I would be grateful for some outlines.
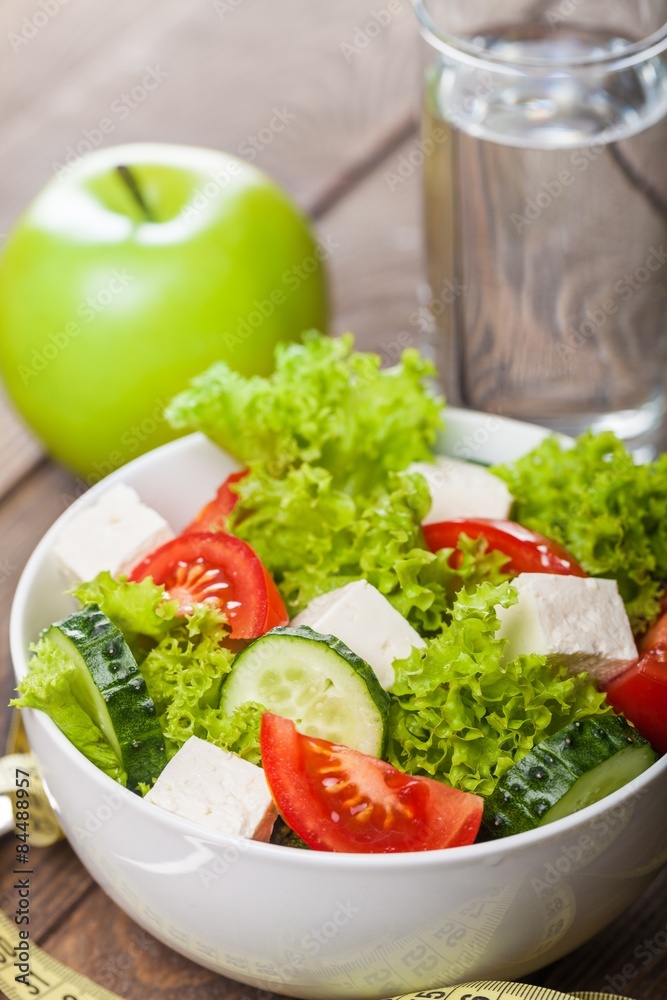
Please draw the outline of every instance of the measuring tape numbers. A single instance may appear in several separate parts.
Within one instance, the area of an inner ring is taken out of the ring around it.
[[[505,983],[493,981],[480,981],[456,986],[433,989],[393,998],[391,1000],[574,1000],[625,1000],[631,1000],[620,996],[591,992],[563,993],[547,988],[517,983]]]
[[[122,1000],[117,995],[96,984],[86,977],[71,970],[28,940],[28,945],[19,938],[19,927],[0,910],[0,991],[9,1000],[29,1000],[33,998],[47,998],[51,1000]],[[395,998],[392,1000],[573,1000],[628,1000],[630,999],[591,992],[567,994],[532,985],[485,981],[427,990]]]

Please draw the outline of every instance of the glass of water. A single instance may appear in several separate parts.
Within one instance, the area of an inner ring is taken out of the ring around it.
[[[530,0],[414,0],[422,34],[425,62],[423,151],[425,155],[425,218],[430,295],[428,325],[444,387],[452,403],[537,422],[568,434],[588,427],[613,429],[637,452],[649,454],[663,443],[666,407],[667,311],[667,0]]]

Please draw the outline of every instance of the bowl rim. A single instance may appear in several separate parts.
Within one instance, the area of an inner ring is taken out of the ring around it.
[[[153,818],[176,833],[221,849],[233,847],[249,857],[255,855],[266,860],[281,858],[281,864],[332,869],[412,870],[430,866],[455,868],[473,861],[490,864],[499,862],[515,848],[519,850],[562,838],[581,827],[581,832],[596,819],[649,793],[652,785],[667,775],[667,755],[664,755],[639,776],[610,795],[570,815],[541,827],[507,837],[464,846],[427,851],[383,854],[303,850],[222,834],[164,810],[152,813]],[[46,531],[31,553],[21,574],[12,603],[9,628],[11,657],[14,677],[18,682],[27,668],[27,652],[23,645],[23,624],[37,571],[64,524],[111,486],[123,481],[129,469],[147,464],[168,454],[172,458],[207,439],[200,432],[177,439],[141,455],[103,479],[75,500]],[[49,717],[37,710],[27,709],[33,725],[37,726],[56,744],[74,769],[83,767],[93,780],[101,781],[103,789],[113,789],[131,809],[151,809],[152,805],[119,784],[89,761],[66,737]],[[535,443],[552,433],[543,427],[503,417],[491,415],[506,432],[518,432]],[[447,407],[446,414],[461,429],[471,430],[480,426],[480,418],[488,421],[490,414]]]

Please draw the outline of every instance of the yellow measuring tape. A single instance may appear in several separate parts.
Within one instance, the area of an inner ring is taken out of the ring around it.
[[[45,793],[40,779],[36,761],[31,752],[19,712],[15,710],[12,714],[6,748],[7,756],[0,758],[0,794],[9,796],[12,803],[16,829],[21,829],[18,825],[22,820],[22,811],[25,804],[17,791],[17,769],[29,775],[29,799],[30,847],[48,846],[63,838],[63,834]]]
[[[494,981],[479,981],[450,987],[436,988],[398,997],[392,1000],[574,1000],[630,1000],[621,996],[589,992],[566,994],[546,988],[517,983],[505,983]]]
[[[73,971],[47,954],[28,939],[20,939],[19,935],[21,928],[0,911],[0,991],[10,1000],[28,1000],[35,997],[43,997],[49,1000],[121,1000],[118,996],[97,985],[86,977]],[[426,990],[392,1000],[573,1000],[629,1000],[621,997],[589,992],[567,994],[531,985],[485,981]],[[156,985],[156,997],[160,989]]]
[[[121,998],[59,962],[33,943],[28,926],[19,922],[0,911],[0,993],[10,1000],[29,1000],[36,997],[48,1000],[121,1000]],[[8,756],[0,759],[0,794],[11,795],[16,825],[20,831],[23,800],[16,792],[16,773],[30,773],[30,846],[46,846],[62,838],[62,833],[39,780],[35,761],[30,751],[18,712],[14,714],[7,748]],[[622,997],[590,992],[567,994],[540,987],[521,984],[486,981],[431,989],[392,999],[395,1000],[573,1000],[629,1000]],[[27,873],[17,868],[17,882]]]

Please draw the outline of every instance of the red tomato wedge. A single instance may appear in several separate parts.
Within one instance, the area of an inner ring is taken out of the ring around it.
[[[262,718],[260,740],[263,766],[270,789],[278,809],[287,823],[311,848],[326,851],[365,853],[386,853],[433,850],[473,843],[480,828],[484,800],[476,795],[452,789],[432,779],[405,775],[389,764],[350,748],[300,734],[291,720],[265,712]]]
[[[612,681],[606,688],[607,699],[614,709],[625,716],[650,743],[658,753],[667,753],[667,646],[661,645],[647,651],[624,673]]]
[[[164,585],[169,597],[178,601],[180,614],[186,615],[192,611],[193,605],[200,603],[215,604],[224,611],[232,629],[230,639],[252,639],[264,634],[273,628],[288,623],[288,616],[284,604],[276,586],[253,549],[241,539],[223,532],[209,533],[191,533],[171,540],[147,557],[133,569],[130,580],[136,583],[151,576],[155,583]]]
[[[639,649],[640,653],[648,652],[656,647],[663,647],[667,648],[667,610],[664,610],[664,597],[663,600],[663,611],[646,633],[639,641]]]
[[[230,487],[237,483],[247,476],[249,470],[245,469],[230,474],[219,488],[214,499],[204,506],[191,523],[184,529],[183,534],[188,534],[192,532],[227,531],[229,516],[238,502],[238,494]]]
[[[423,532],[427,546],[433,553],[443,548],[456,548],[461,533],[475,539],[481,536],[485,538],[490,549],[499,551],[507,555],[509,562],[506,568],[507,572],[518,574],[524,572],[569,575],[584,577],[588,575],[570,553],[561,545],[514,522],[503,520],[459,518],[447,521],[424,525]],[[452,565],[456,566],[458,562],[454,552]]]

